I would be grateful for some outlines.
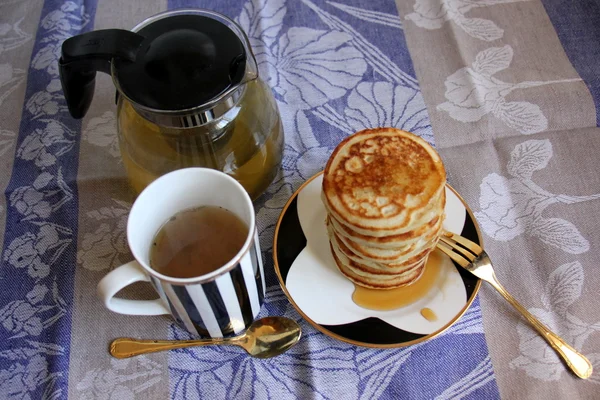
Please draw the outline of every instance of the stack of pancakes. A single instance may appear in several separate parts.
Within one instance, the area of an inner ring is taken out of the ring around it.
[[[357,285],[378,289],[391,289],[411,284],[419,278],[423,272],[428,255],[435,247],[441,231],[444,217],[446,173],[440,157],[430,145],[415,135],[395,128],[379,128],[361,131],[347,138],[339,144],[330,157],[324,172],[322,197],[328,214],[326,223],[333,256],[338,267],[343,274]]]

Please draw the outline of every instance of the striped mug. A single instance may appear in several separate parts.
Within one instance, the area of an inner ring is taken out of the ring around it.
[[[194,335],[217,338],[229,334],[239,334],[249,326],[260,311],[265,293],[264,273],[252,202],[246,191],[236,180],[221,172],[205,168],[186,168],[169,173],[152,182],[138,197],[132,207],[127,224],[127,235],[128,243],[135,260],[114,269],[99,282],[97,289],[99,296],[109,310],[126,315],[153,315],[170,314],[183,327]],[[175,278],[161,274],[150,267],[150,249],[154,236],[168,219],[181,211],[201,206],[220,206],[236,214],[250,229],[242,249],[230,261],[213,272],[193,278]],[[160,297],[154,300],[135,300],[120,298],[115,296],[122,288],[140,281],[149,281]]]

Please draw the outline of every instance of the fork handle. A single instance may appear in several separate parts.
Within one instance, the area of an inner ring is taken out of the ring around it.
[[[562,358],[570,369],[579,377],[583,379],[587,379],[591,376],[593,369],[592,365],[588,359],[568,344],[561,338],[550,330],[535,317],[512,296],[507,292],[494,275],[493,281],[489,281],[496,290],[518,311],[524,316],[527,320]]]

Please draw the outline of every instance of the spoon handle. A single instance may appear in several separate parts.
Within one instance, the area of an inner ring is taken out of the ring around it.
[[[536,318],[511,295],[509,294],[499,282],[494,273],[488,282],[518,311],[522,314],[535,330],[539,332],[542,338],[546,340],[559,356],[561,356],[569,368],[579,377],[583,379],[587,379],[591,376],[593,369],[592,365],[588,359],[564,341],[564,340],[549,329]]]
[[[143,354],[181,348],[218,344],[233,344],[232,339],[211,339],[189,340],[182,341],[180,340],[149,340],[129,338],[117,338],[111,342],[109,350],[111,355],[116,358],[127,358]]]

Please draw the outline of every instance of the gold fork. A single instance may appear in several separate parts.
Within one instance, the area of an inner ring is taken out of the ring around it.
[[[513,297],[509,294],[499,282],[494,272],[491,261],[485,251],[477,244],[459,235],[444,231],[441,236],[437,246],[440,250],[449,256],[454,261],[479,278],[489,283],[519,312],[523,315],[526,319],[537,331],[563,359],[569,368],[579,377],[583,379],[587,379],[591,376],[593,368],[589,360],[569,345],[561,338],[550,330],[529,312]]]

